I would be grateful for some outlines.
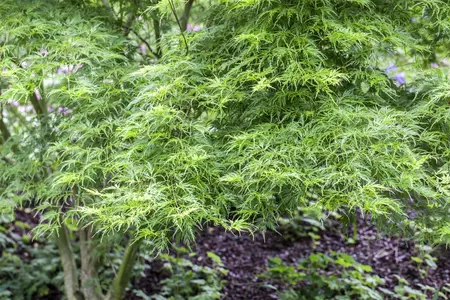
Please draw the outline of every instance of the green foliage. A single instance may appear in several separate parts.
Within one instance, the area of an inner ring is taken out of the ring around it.
[[[168,299],[172,300],[185,299],[205,300],[210,299],[220,299],[222,295],[221,291],[225,283],[222,278],[227,272],[222,263],[220,257],[208,251],[208,257],[213,261],[213,267],[200,266],[193,263],[191,260],[162,253],[161,258],[165,263],[165,268],[172,273],[170,277],[161,281],[162,285],[162,293],[149,297],[145,297],[139,290],[137,293],[147,299],[155,299],[159,300]],[[196,253],[189,253],[185,248],[178,248],[178,254],[189,254],[189,257],[194,258]]]
[[[38,116],[30,134],[18,125],[4,155],[15,161],[14,167],[3,161],[4,200],[36,198],[47,212],[48,223],[39,229],[53,231],[58,225],[63,199],[80,199],[65,217],[93,223],[103,235],[135,227],[137,237],[155,240],[161,250],[173,239],[193,240],[196,228],[203,223],[212,222],[230,229],[272,228],[280,215],[306,205],[309,192],[317,195],[319,204],[328,210],[361,210],[380,220],[396,220],[405,231],[415,226],[432,229],[431,239],[446,242],[447,211],[445,207],[448,192],[445,143],[447,132],[441,120],[446,111],[439,96],[423,92],[418,96],[395,86],[378,66],[378,61],[397,48],[413,49],[420,54],[423,50],[411,27],[411,18],[421,15],[424,21],[436,11],[440,16],[450,8],[445,1],[438,7],[427,1],[407,1],[400,3],[385,1],[224,1],[210,8],[211,15],[204,30],[188,35],[190,53],[186,57],[184,46],[168,48],[160,63],[139,68],[130,59],[134,54],[119,35],[77,6],[26,6],[26,14],[9,2],[3,4],[2,32],[10,32],[3,46],[1,67],[7,69],[2,76],[10,85],[2,94],[2,101],[16,100],[25,103],[37,87],[48,106],[66,105],[73,113],[68,116]],[[61,64],[76,65],[82,63],[83,68],[58,78],[59,86],[46,84]],[[411,221],[405,214],[414,209],[417,217]],[[445,19],[428,27],[444,28]],[[9,153],[14,146],[19,148],[16,154]],[[49,55],[39,54],[43,46]],[[25,68],[19,63],[34,62]],[[435,219],[431,224],[428,219],[431,214]]]
[[[379,288],[386,294],[394,299],[400,299],[404,300],[409,299],[418,299],[422,300],[431,299],[448,299],[448,297],[450,290],[448,289],[449,285],[447,284],[444,285],[441,290],[429,286],[418,284],[418,289],[412,288],[407,280],[399,276],[395,275],[395,276],[399,284],[395,287],[394,292],[383,288]]]
[[[426,278],[430,269],[433,270],[437,268],[437,263],[436,265],[437,258],[433,256],[432,255],[433,248],[426,245],[419,245],[418,250],[419,248],[419,251],[418,256],[412,256],[411,258],[417,265],[417,266],[422,278]]]
[[[29,299],[33,299],[46,296],[52,291],[57,291],[64,292],[59,288],[62,286],[63,278],[57,249],[53,243],[44,244],[38,239],[31,244],[23,239],[24,236],[20,236],[10,231],[6,232],[0,232],[0,241],[5,242],[1,244],[2,252],[0,259],[0,299],[10,299],[14,300]]]
[[[4,227],[0,227],[0,244],[2,251],[2,255],[0,258],[0,299],[34,299],[37,297],[49,297],[48,292],[56,292],[63,293],[62,285],[63,277],[59,255],[54,241],[41,239],[32,239],[29,234],[25,234],[21,235],[14,233],[13,229],[24,225],[29,228],[28,224],[17,221],[6,220],[7,222],[3,222]],[[98,271],[98,278],[100,286],[103,290],[107,290],[122,262],[124,249],[123,237],[113,236],[107,240],[103,240],[102,247],[97,248],[94,253],[90,253],[91,256],[99,258],[102,263]],[[144,253],[151,253],[151,246],[146,246],[144,251],[140,254],[132,272],[132,277],[136,278],[144,276],[145,270],[149,268],[152,257]],[[76,260],[79,265],[80,259],[79,255],[76,255]],[[77,254],[79,245],[75,244],[75,251]],[[6,227],[10,229],[1,229]]]
[[[448,111],[439,101],[430,101],[432,94],[422,92],[417,96],[392,82],[378,65],[383,56],[398,48],[423,50],[412,32],[404,31],[421,8],[430,7],[427,1],[389,2],[317,1],[226,1],[215,7],[206,29],[189,36],[190,53],[187,57],[182,47],[169,50],[159,64],[146,66],[124,78],[122,84],[128,88],[118,94],[127,95],[126,108],[103,124],[110,128],[105,141],[91,144],[89,137],[97,136],[97,129],[89,126],[80,129],[69,147],[61,147],[80,123],[94,111],[97,104],[82,106],[75,117],[64,122],[65,131],[51,151],[60,153],[63,161],[74,157],[80,148],[93,153],[103,153],[108,148],[107,159],[95,159],[96,174],[110,174],[108,187],[91,190],[91,195],[99,199],[80,206],[79,213],[93,220],[103,233],[136,226],[138,237],[157,240],[162,249],[173,239],[192,240],[199,225],[208,221],[230,228],[245,229],[273,227],[279,216],[306,205],[309,192],[318,196],[318,204],[329,210],[360,210],[371,215],[382,225],[398,224],[395,228],[409,232],[415,227],[430,228],[433,233],[421,237],[446,242],[448,184],[446,127],[438,128],[436,110]],[[65,166],[62,177],[83,186],[90,180],[67,175],[79,172],[80,166]],[[416,212],[413,220],[406,215],[409,211]],[[449,10],[446,3],[438,11]]]
[[[330,256],[320,253],[311,255],[306,259],[300,260],[298,265],[294,267],[286,264],[279,258],[271,258],[269,262],[268,272],[264,276],[278,280],[287,285],[290,289],[279,296],[282,299],[383,299],[382,294],[377,291],[377,286],[384,283],[382,279],[376,275],[370,274],[373,270],[370,266],[361,264],[357,262],[349,255],[342,253],[334,253]],[[301,282],[307,283],[296,288]]]
[[[260,276],[271,279],[284,287],[280,295],[280,299],[372,299],[431,299],[427,297],[431,295],[437,299],[447,299],[448,292],[448,288],[444,287],[440,290],[429,286],[419,284],[417,289],[411,287],[407,281],[401,277],[396,275],[398,283],[394,291],[384,288],[384,280],[377,275],[373,274],[371,266],[361,264],[356,261],[349,254],[332,252],[331,255],[320,253],[312,254],[308,258],[300,260],[296,266],[288,265],[279,258],[270,258],[267,272]],[[268,287],[276,288],[273,285]]]
[[[329,216],[324,212],[322,208],[312,205],[309,207],[299,207],[297,212],[294,213],[293,216],[280,218],[279,223],[277,230],[282,234],[284,239],[289,240],[295,240],[299,238],[308,237],[315,239],[317,238],[319,233],[327,228],[331,225],[330,219],[328,219]]]

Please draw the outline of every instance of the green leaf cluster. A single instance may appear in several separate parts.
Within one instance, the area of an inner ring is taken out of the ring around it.
[[[371,0],[334,0],[306,1],[274,0],[223,0],[211,5],[203,30],[182,36],[167,33],[165,55],[156,63],[137,64],[136,51],[95,4],[88,1],[67,3],[24,1],[29,5],[19,6],[13,1],[4,1],[0,7],[1,27],[0,48],[3,89],[0,98],[8,114],[9,139],[3,131],[0,168],[1,207],[6,209],[30,199],[46,214],[38,232],[54,232],[65,218],[82,225],[92,224],[99,235],[133,230],[137,239],[151,239],[160,250],[175,240],[192,241],[197,230],[205,224],[221,225],[230,230],[249,230],[273,228],[279,216],[296,210],[298,206],[308,206],[310,195],[326,210],[362,211],[370,214],[383,225],[406,231],[418,230],[422,238],[447,243],[450,235],[447,204],[449,192],[448,155],[448,81],[446,75],[431,70],[411,89],[396,86],[382,69],[382,59],[402,48],[414,54],[415,59],[425,61],[427,52],[423,38],[428,35],[440,42],[447,35],[449,21],[444,17],[450,10],[448,1],[420,0],[397,1]],[[33,112],[28,114],[17,113],[13,102],[31,103]],[[427,34],[417,34],[412,17],[427,23]],[[162,1],[156,6],[163,12],[168,3]],[[187,39],[189,53],[185,48],[183,38]]]

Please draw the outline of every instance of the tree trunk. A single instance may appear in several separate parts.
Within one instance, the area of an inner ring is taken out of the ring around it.
[[[99,284],[97,271],[98,263],[94,253],[95,248],[93,244],[92,237],[92,226],[88,226],[85,228],[81,229],[79,233],[80,241],[81,270],[80,278],[81,280],[81,290],[86,300],[99,300],[103,298]]]
[[[117,274],[112,283],[109,291],[107,297],[106,295],[106,300],[120,300],[124,299],[126,289],[128,285],[131,278],[133,268],[135,264],[137,256],[141,241],[137,241],[128,245],[125,251],[122,263]]]
[[[71,245],[69,234],[68,230],[64,224],[61,224],[60,228],[59,228],[57,237],[56,239],[59,251],[64,273],[64,283],[66,295],[68,300],[79,300],[81,297],[79,289],[78,277],[78,273],[74,255]]]

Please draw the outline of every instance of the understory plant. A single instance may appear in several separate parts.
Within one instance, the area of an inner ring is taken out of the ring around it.
[[[63,274],[57,249],[55,243],[48,243],[43,239],[32,240],[29,234],[28,229],[29,225],[18,220],[13,220],[5,218],[0,219],[0,299],[10,299],[14,300],[31,299],[35,299],[41,297],[51,297],[52,293],[57,295],[64,291],[59,289],[63,283]]]
[[[167,254],[162,255],[161,258],[166,262],[165,266],[171,274],[169,278],[162,280],[162,293],[154,296],[150,299],[162,300],[163,299],[171,299],[175,300],[182,299],[205,300],[210,299],[220,299],[223,294],[221,292],[225,282],[221,277],[228,273],[219,257],[212,252],[208,252],[207,255],[213,262],[213,267],[201,266],[194,264],[191,260],[178,256],[184,254],[188,253],[190,258],[195,258],[196,253],[191,252],[179,247],[177,256],[172,256]]]
[[[280,298],[285,300],[292,299],[414,299],[448,299],[448,289],[447,285],[442,287],[442,290],[420,284],[416,287],[412,287],[404,278],[396,275],[398,283],[393,291],[383,287],[385,283],[384,280],[374,273],[371,266],[362,264],[358,262],[350,255],[343,253],[332,252],[329,254],[319,253],[315,253],[304,259],[302,259],[295,265],[291,265],[286,263],[278,257],[269,259],[267,272],[259,276],[273,280],[281,287]],[[278,289],[270,285],[267,287]]]
[[[429,246],[425,245],[418,245],[418,254],[415,256],[411,256],[411,260],[414,261],[420,274],[421,278],[423,278],[427,277],[430,270],[435,270],[437,267],[437,263],[436,265],[437,258],[432,255],[433,248]]]
[[[34,233],[56,239],[64,272],[64,285],[68,299],[123,299],[141,244],[150,243],[155,254],[165,250],[174,242],[193,242],[198,230],[207,225],[219,225],[229,230],[263,230],[274,228],[279,218],[309,204],[309,195],[314,195],[316,204],[328,211],[360,212],[369,214],[383,227],[417,234],[417,238],[446,244],[450,236],[448,202],[450,178],[449,174],[448,77],[442,71],[430,69],[417,76],[417,81],[409,86],[396,84],[381,67],[383,58],[393,56],[400,50],[420,65],[429,60],[433,51],[445,56],[450,26],[448,1],[422,0],[389,1],[379,0],[256,0],[180,1],[169,0],[115,1],[76,0],[66,1],[7,0],[0,3],[0,83],[1,93],[0,206],[3,213],[12,213],[19,205],[42,213],[42,221]],[[107,288],[101,286],[98,273],[112,236],[119,236],[126,245],[120,266]],[[195,11],[197,27],[189,26],[189,15]],[[79,249],[80,262],[75,261],[74,249]]]
[[[299,238],[312,237],[314,240],[319,238],[319,233],[324,230],[331,227],[332,221],[324,210],[320,207],[315,206],[312,204],[311,206],[299,207],[298,211],[291,216],[286,216],[279,219],[279,223],[277,229],[283,236],[283,239],[288,240],[295,240]]]

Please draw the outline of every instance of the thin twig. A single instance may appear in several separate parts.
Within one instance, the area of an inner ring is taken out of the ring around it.
[[[120,24],[122,28],[123,30],[124,28],[125,37],[129,31],[133,32],[138,38],[140,40],[146,45],[149,50],[156,58],[160,58],[162,56],[153,50],[148,41],[144,39],[141,35],[128,24],[124,24],[122,20],[118,17],[116,13],[107,0],[102,0],[104,6],[110,10],[113,18],[117,20]]]
[[[103,3],[105,7],[106,7],[112,11],[115,16],[115,12],[107,0],[102,0]]]
[[[160,58],[161,58],[161,56],[153,50],[148,42],[133,29],[130,29],[131,31],[132,32],[146,45],[149,50],[155,57]]]
[[[186,50],[186,55],[190,54],[189,53],[189,49],[187,41],[183,31],[182,26],[180,22],[173,3],[172,0],[169,0],[169,2],[173,15],[174,13],[175,18],[180,30],[180,32],[183,38],[185,44]]]

